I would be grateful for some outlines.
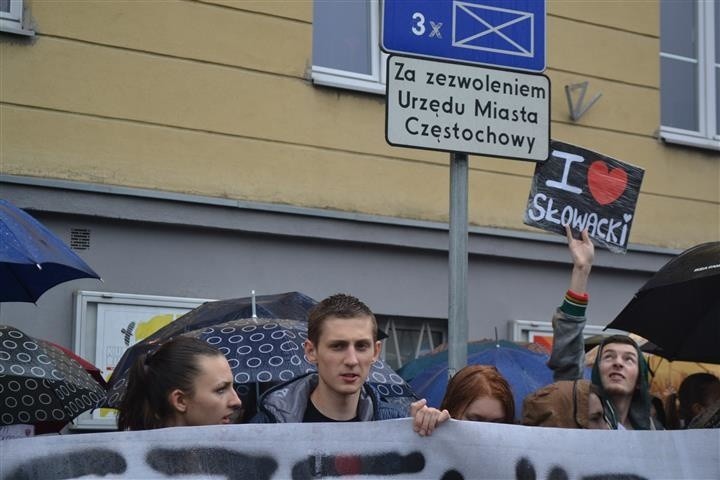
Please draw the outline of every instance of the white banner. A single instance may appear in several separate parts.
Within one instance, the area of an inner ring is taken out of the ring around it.
[[[46,436],[0,441],[0,480],[32,479],[45,480],[72,479],[228,479],[302,479],[342,477],[360,477],[364,480],[381,479],[430,479],[455,480],[466,479],[563,480],[720,479],[720,430],[666,431],[653,432],[572,430],[452,421],[442,426],[430,437],[420,437],[413,432],[410,419],[348,424],[292,424],[185,427],[137,432],[123,432]]]

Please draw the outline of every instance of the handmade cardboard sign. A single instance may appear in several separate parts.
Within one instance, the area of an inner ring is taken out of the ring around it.
[[[567,224],[577,233],[588,228],[589,235],[595,242],[617,253],[626,253],[644,170],[599,153],[576,146],[552,140],[549,160],[536,166],[524,219],[525,224],[564,235]]]

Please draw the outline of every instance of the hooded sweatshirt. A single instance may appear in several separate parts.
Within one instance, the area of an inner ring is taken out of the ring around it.
[[[587,295],[578,295],[568,290],[563,304],[556,310],[552,320],[554,337],[552,353],[548,365],[554,372],[554,380],[570,380],[581,379],[583,375],[584,355],[584,347],[583,330],[586,322],[585,311],[587,307]],[[623,336],[631,341],[637,351],[639,372],[637,385],[632,400],[628,416],[634,429],[643,430],[655,429],[660,426],[653,423],[650,416],[650,402],[647,364],[642,353],[635,343],[628,337]],[[599,365],[602,349],[612,337],[608,337],[601,345],[592,372],[592,383],[600,388],[605,414],[613,429],[618,429],[618,419],[612,402],[608,397],[602,386],[599,371]]]
[[[649,390],[648,373],[648,367],[644,356],[635,342],[627,336],[621,335],[613,335],[603,340],[599,347],[598,354],[593,365],[592,374],[592,383],[599,387],[603,397],[607,398],[607,394],[602,385],[599,369],[599,365],[602,355],[603,348],[608,344],[613,343],[618,343],[629,344],[635,347],[638,359],[638,378],[628,414],[628,418],[634,430],[653,430],[657,428],[653,423],[650,415],[651,405]],[[618,420],[612,403],[608,398],[603,402],[606,415],[613,428],[618,428]],[[619,343],[617,337],[620,337],[621,341]]]
[[[541,388],[526,397],[523,403],[523,413],[522,424],[528,426],[535,426],[565,428],[589,428],[589,408],[590,380],[559,381]]]

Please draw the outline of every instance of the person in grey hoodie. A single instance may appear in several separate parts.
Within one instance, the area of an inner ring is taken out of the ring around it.
[[[592,373],[592,383],[599,387],[607,419],[612,429],[628,429],[647,430],[661,427],[653,422],[650,413],[650,401],[647,364],[643,355],[636,343],[627,335],[613,335],[605,339],[600,345]],[[586,321],[585,313],[589,299],[587,284],[594,258],[594,247],[586,229],[579,239],[575,239],[569,226],[565,227],[573,265],[570,286],[561,306],[557,308],[552,320],[554,337],[552,353],[548,365],[554,372],[554,380],[575,380],[583,377],[584,359],[583,331]]]
[[[375,421],[413,416],[413,428],[421,436],[430,435],[437,426],[450,418],[448,411],[427,407],[425,399],[412,403],[409,412],[401,411],[395,406],[383,401],[373,387],[366,382],[372,363],[378,359],[381,351],[381,343],[378,339],[377,322],[370,308],[354,296],[337,294],[323,300],[310,311],[308,321],[308,338],[305,343],[305,354],[309,361],[316,365],[318,371],[298,377],[265,392],[258,401],[258,413],[251,419],[251,423],[290,423]]]

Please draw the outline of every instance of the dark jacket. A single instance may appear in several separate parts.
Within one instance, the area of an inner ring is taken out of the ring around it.
[[[305,412],[310,395],[318,383],[318,373],[309,373],[272,388],[263,394],[258,401],[258,413],[251,419],[249,423],[302,423]],[[358,407],[358,416],[361,421],[375,421],[408,417],[409,412],[405,412],[381,399],[378,393],[367,381],[362,387]]]

